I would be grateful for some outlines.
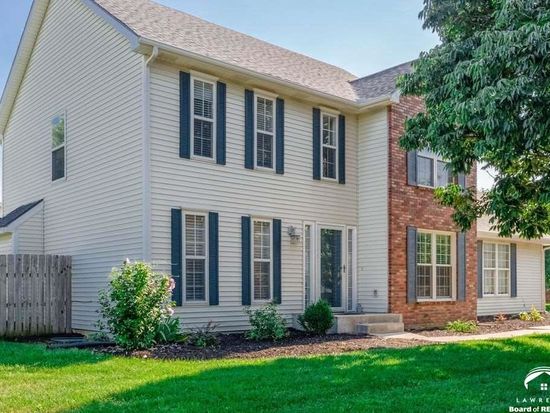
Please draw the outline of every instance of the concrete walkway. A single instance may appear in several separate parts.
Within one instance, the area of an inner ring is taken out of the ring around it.
[[[379,336],[388,339],[403,339],[428,341],[436,343],[449,343],[476,340],[481,340],[502,339],[537,334],[550,334],[550,326],[542,326],[538,327],[533,327],[526,329],[495,333],[474,335],[446,336],[424,336],[419,334],[409,333],[391,334]]]

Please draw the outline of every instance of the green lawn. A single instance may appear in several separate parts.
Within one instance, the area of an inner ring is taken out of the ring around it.
[[[207,412],[259,412],[268,411],[291,412],[364,412],[379,411],[436,412],[445,411],[468,412],[505,412],[517,397],[541,393],[524,391],[523,381],[527,372],[534,367],[548,365],[550,356],[550,336],[532,336],[510,340],[388,350],[379,350],[335,356],[326,356],[292,359],[274,359],[247,361],[233,360],[200,362],[143,360],[94,355],[88,351],[70,350],[48,351],[43,346],[0,342],[0,412]]]

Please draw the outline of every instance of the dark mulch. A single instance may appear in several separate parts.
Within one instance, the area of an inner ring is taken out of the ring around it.
[[[246,340],[243,334],[219,334],[219,345],[215,347],[201,348],[185,344],[179,344],[159,345],[150,350],[144,351],[126,352],[119,347],[113,346],[93,349],[97,352],[136,357],[162,359],[177,359],[200,360],[225,358],[230,359],[246,359],[319,355],[330,355],[379,348],[402,348],[428,344],[432,343],[417,340],[387,339],[370,336],[339,335],[313,336],[297,331],[291,331],[289,336],[279,342],[258,342]]]
[[[483,321],[479,322],[477,331],[470,333],[460,333],[443,329],[425,330],[415,330],[414,333],[429,337],[446,336],[473,336],[477,335],[503,332],[527,329],[531,327],[550,326],[550,321],[548,318],[542,322],[533,322],[523,321],[516,318],[503,321]]]

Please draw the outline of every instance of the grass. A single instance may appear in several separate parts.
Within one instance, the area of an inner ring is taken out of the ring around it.
[[[282,412],[344,412],[399,411],[416,412],[435,411],[462,412],[467,411],[504,412],[519,397],[541,393],[524,390],[523,381],[529,369],[547,364],[550,354],[550,336],[530,336],[500,341],[474,341],[458,344],[399,349],[377,350],[343,355],[288,359],[194,361],[164,361],[122,358],[98,355],[82,350],[64,350],[50,351],[39,345],[0,342],[0,412],[255,412],[275,411]]]

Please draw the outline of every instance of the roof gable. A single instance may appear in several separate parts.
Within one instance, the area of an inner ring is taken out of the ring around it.
[[[30,211],[35,207],[43,201],[41,200],[27,204],[23,205],[15,209],[2,218],[0,218],[0,228],[5,228],[9,226]]]

